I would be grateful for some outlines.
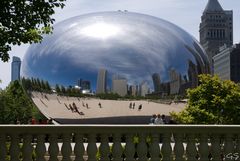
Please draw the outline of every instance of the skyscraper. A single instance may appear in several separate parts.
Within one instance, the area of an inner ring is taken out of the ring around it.
[[[97,79],[97,84],[96,93],[98,94],[102,93],[106,93],[107,79],[107,70],[105,69],[99,69]]]
[[[11,65],[11,81],[20,80],[20,75],[21,61],[19,57],[13,56],[12,62]]]
[[[219,0],[209,0],[207,5],[201,17],[200,30],[199,29],[200,35],[200,42],[203,47],[206,51],[208,55],[210,62],[211,69],[210,70],[213,74],[213,59],[212,61],[213,56],[214,56],[219,53],[219,47],[223,46],[225,43],[228,47],[232,46],[233,42],[233,12],[228,10],[223,10],[223,9],[218,1]]]
[[[222,80],[231,80],[237,83],[240,83],[240,44],[236,44],[231,47],[222,47],[220,53],[217,55],[213,57],[214,63],[214,74],[218,75]]]

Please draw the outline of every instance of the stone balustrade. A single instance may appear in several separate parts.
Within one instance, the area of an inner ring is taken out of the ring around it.
[[[136,160],[141,161],[173,161],[171,160],[181,161],[185,160],[192,161],[205,161],[240,160],[240,126],[224,125],[186,125],[110,125],[50,125],[46,126],[34,125],[0,125],[0,161],[10,160],[11,161],[30,161],[34,160],[39,161],[56,161],[60,160],[65,161],[84,161],[82,160],[94,161],[98,160],[103,161],[132,161]]]

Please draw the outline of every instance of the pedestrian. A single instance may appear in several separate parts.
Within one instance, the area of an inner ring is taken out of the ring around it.
[[[133,110],[135,107],[135,103],[134,101],[132,108]]]
[[[100,101],[98,105],[100,109],[101,108],[102,108]]]

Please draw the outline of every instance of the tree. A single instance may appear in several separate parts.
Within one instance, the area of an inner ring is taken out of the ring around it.
[[[54,9],[59,7],[63,9],[64,5],[63,2],[67,0],[18,0],[20,1],[14,0],[1,0],[0,3],[0,56],[1,60],[5,62],[9,60],[9,55],[8,53],[11,49],[11,45],[20,45],[23,43],[36,43],[42,41],[42,35],[51,33],[52,29],[52,25],[55,20],[51,16],[55,13]]]
[[[212,77],[209,75],[200,75],[199,78],[200,85],[194,89],[187,90],[187,95],[189,99],[187,106],[184,110],[179,113],[173,113],[171,114],[174,119],[180,123],[197,124],[240,124],[240,86],[233,82],[228,80],[222,81],[216,76]]]
[[[39,113],[39,112],[30,99],[19,82],[20,81],[15,81],[10,83],[10,84],[4,91],[0,93],[0,123],[3,124],[15,123],[17,119],[18,120],[22,123],[28,123],[29,120],[32,116],[37,117],[35,116],[42,117]]]

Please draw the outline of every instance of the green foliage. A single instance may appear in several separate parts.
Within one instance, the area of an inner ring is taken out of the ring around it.
[[[10,84],[5,90],[0,93],[0,123],[3,124],[12,124],[16,122],[18,120],[22,123],[27,124],[29,120],[32,116],[37,116],[37,118],[42,117],[43,117],[34,105],[30,99],[25,92],[25,91],[19,82],[20,81],[15,81],[10,83]]]
[[[33,0],[35,1],[29,0],[20,1],[12,0],[1,0],[0,3],[0,56],[1,60],[5,62],[9,60],[9,55],[8,53],[11,49],[11,45],[20,45],[23,43],[36,43],[42,41],[42,35],[51,33],[52,29],[52,25],[55,20],[51,16],[55,13],[54,8],[63,8],[64,4],[62,3],[66,0]]]
[[[212,77],[209,75],[200,75],[199,78],[200,85],[197,88],[188,90],[187,93],[189,100],[186,108],[181,112],[177,114],[173,112],[171,115],[174,119],[180,123],[191,124],[240,124],[240,86],[231,81],[222,81],[216,76]]]

